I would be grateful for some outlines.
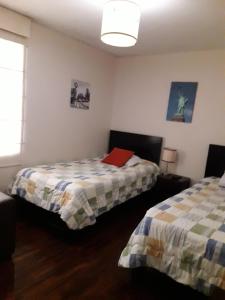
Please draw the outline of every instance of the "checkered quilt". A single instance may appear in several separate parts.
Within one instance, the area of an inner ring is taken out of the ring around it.
[[[219,187],[218,183],[219,179],[211,177],[204,179],[190,188],[175,196],[170,198],[163,202],[148,210],[145,216],[133,233],[126,247],[122,253],[119,262],[119,266],[130,268],[143,267],[152,267],[168,275],[179,282],[190,286],[206,294],[210,294],[215,286],[225,290],[225,188]]]
[[[77,161],[66,163],[59,163],[51,165],[43,165],[35,167],[22,169],[17,175],[13,184],[11,194],[19,196],[45,209],[59,214],[62,219],[66,222],[69,228],[74,229],[80,229],[88,225],[95,223],[96,217],[109,210],[113,207],[151,188],[154,184],[159,173],[159,169],[157,165],[149,161],[143,160],[135,166],[119,168],[108,164],[101,163],[100,158]]]

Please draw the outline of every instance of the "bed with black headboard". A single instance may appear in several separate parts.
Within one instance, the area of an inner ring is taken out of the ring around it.
[[[207,160],[205,172],[205,177],[213,176],[217,177],[221,177],[224,173],[225,169],[225,146],[220,145],[210,144],[209,147]]]
[[[81,229],[96,222],[96,218],[116,206],[150,189],[156,181],[159,170],[158,164],[160,159],[162,141],[162,137],[157,137],[111,130],[109,137],[109,152],[115,147],[131,150],[141,158],[138,163],[120,168],[101,162],[102,158],[95,158],[69,162],[59,163],[34,167],[25,168],[19,171],[14,181],[11,194],[20,199],[25,199],[25,203],[32,205],[54,214],[61,218],[70,229]]]
[[[119,262],[119,266],[127,268],[150,267],[166,274],[178,282],[192,287],[207,295],[211,294],[215,288],[222,290],[223,298],[220,299],[225,299],[225,188],[225,181],[219,179],[223,176],[225,168],[225,146],[210,144],[209,147],[204,178],[190,188],[158,204],[147,211],[144,217],[132,234],[127,245],[122,252]]]

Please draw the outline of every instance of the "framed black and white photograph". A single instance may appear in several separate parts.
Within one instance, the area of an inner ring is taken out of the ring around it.
[[[90,85],[89,83],[73,79],[71,82],[71,89],[70,106],[73,108],[88,110],[89,109],[90,101]]]

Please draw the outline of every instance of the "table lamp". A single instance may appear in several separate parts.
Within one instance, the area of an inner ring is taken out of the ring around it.
[[[166,163],[166,173],[164,174],[168,174],[168,167],[169,163],[174,163],[176,162],[177,152],[175,149],[165,147],[164,149],[163,147],[163,150],[162,159],[160,159]]]

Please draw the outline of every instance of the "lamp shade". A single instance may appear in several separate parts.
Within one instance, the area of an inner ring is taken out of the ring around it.
[[[137,40],[139,28],[140,16],[140,9],[138,5],[134,2],[129,0],[109,0],[104,6],[102,23],[101,36],[101,40],[105,43],[113,46],[122,47],[130,47],[135,45]]]
[[[163,148],[162,161],[164,161],[168,163],[175,163],[176,161],[177,151],[175,149],[167,148]]]

